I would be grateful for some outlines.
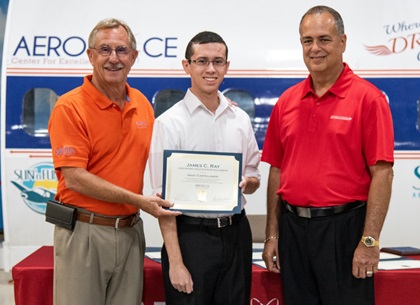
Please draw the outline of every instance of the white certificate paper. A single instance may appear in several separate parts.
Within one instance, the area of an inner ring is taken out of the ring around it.
[[[222,212],[241,213],[241,194],[239,186],[242,175],[242,154],[238,153],[222,153],[190,151],[164,150],[164,167],[162,197],[175,203],[171,210],[187,212]]]

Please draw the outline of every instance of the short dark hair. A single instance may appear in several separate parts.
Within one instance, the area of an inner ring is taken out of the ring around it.
[[[328,13],[332,15],[335,22],[335,26],[337,31],[339,35],[343,35],[345,33],[344,28],[344,24],[343,20],[341,16],[337,11],[332,8],[327,6],[319,5],[320,6],[315,6],[309,9],[303,16],[300,22],[300,26],[301,25],[304,18],[308,15],[313,15],[317,14]]]
[[[190,60],[194,52],[193,48],[194,44],[199,44],[216,43],[220,43],[224,45],[226,49],[226,59],[227,61],[228,53],[228,48],[225,42],[221,36],[213,32],[207,31],[203,31],[194,36],[190,41],[187,46],[185,54],[185,59]]]

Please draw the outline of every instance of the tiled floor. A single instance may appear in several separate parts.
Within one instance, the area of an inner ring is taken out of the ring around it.
[[[12,276],[10,272],[4,272],[4,270],[0,270],[0,304],[3,305],[13,305],[15,304],[14,299],[14,292],[13,287]]]

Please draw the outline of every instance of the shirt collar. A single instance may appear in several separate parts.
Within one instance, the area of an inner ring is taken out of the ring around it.
[[[344,68],[342,72],[337,80],[334,84],[327,92],[330,92],[338,97],[343,98],[345,97],[350,87],[354,73],[349,67],[347,63],[344,63]],[[315,93],[312,87],[312,79],[310,74],[305,81],[304,86],[302,93],[302,99],[310,94],[315,95]]]
[[[92,79],[92,75],[88,75],[84,77],[84,80],[83,89],[92,97],[94,101],[100,109],[105,109],[113,105],[113,102],[106,97],[106,96],[99,92],[99,90],[93,85],[91,81]],[[125,105],[127,106],[131,104],[130,102],[131,88],[126,82],[126,90],[127,94],[126,101],[129,102]]]
[[[194,112],[197,108],[201,108],[206,110],[208,111],[196,95],[193,94],[189,88],[184,98],[184,102],[190,114]],[[224,95],[219,91],[218,92],[218,97],[220,102],[219,106],[216,111],[216,116],[218,115],[227,109],[231,110],[232,111],[236,111],[234,106],[233,106],[229,103]]]

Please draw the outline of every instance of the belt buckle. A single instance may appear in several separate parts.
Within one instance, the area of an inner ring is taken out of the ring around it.
[[[226,216],[228,217],[218,217],[217,220],[217,228],[221,228],[232,225],[232,217],[230,216]],[[227,223],[222,223],[223,220],[228,220]]]
[[[296,209],[298,216],[306,218],[312,218],[311,210],[310,208],[296,207]]]
[[[133,216],[130,216],[130,223],[129,227],[131,227],[137,222],[138,218],[138,214],[137,214]],[[115,221],[114,227],[115,229],[119,229],[119,226],[120,220],[125,219],[125,217],[120,218],[121,217],[116,218]]]

